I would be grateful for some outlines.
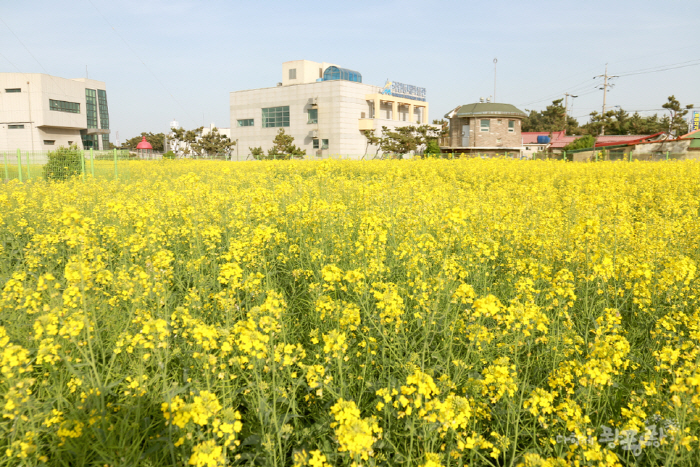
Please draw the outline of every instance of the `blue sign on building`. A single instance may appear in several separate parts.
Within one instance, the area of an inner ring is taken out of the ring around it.
[[[396,97],[421,101],[426,101],[426,88],[418,87],[397,82],[387,81],[381,94],[391,95]]]

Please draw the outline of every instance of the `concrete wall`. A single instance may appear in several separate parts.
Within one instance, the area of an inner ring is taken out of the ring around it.
[[[328,67],[334,65],[326,62],[315,62],[307,60],[296,60],[283,63],[282,82],[284,86],[299,84],[305,84],[317,82],[317,79],[322,78],[322,72]],[[289,70],[295,70],[296,78],[290,78]]]
[[[87,129],[87,116],[85,88],[106,90],[104,82],[87,79],[69,79],[34,73],[0,73],[0,151],[31,150],[50,150],[61,145],[68,145],[69,140],[82,148],[80,130]],[[78,103],[80,107],[80,113],[74,113],[50,110],[49,99]],[[9,129],[9,125],[23,124],[25,129]],[[5,92],[10,88],[20,88],[22,92],[16,93]],[[44,144],[44,141],[54,141],[54,145]],[[100,126],[98,108],[98,127]]]
[[[470,130],[469,147],[509,148],[522,147],[521,124],[521,119],[512,117],[485,117],[471,117],[467,118],[457,117],[450,119],[450,146],[457,148],[462,147],[462,127],[466,124],[470,124]],[[488,131],[481,131],[480,123],[482,119],[486,119],[490,121],[490,127]],[[515,127],[513,132],[508,131],[508,122],[511,120],[515,121]]]
[[[366,139],[359,129],[360,119],[369,119],[372,115],[374,103],[366,100],[366,95],[381,92],[381,87],[339,80],[234,92],[230,93],[231,131],[231,140],[238,140],[238,158],[243,159],[250,154],[249,147],[261,147],[266,151],[273,146],[272,142],[280,128],[262,128],[262,109],[267,107],[290,106],[290,126],[282,129],[295,138],[294,144],[306,150],[309,156],[319,155],[323,157],[338,155],[362,157],[367,149]],[[378,135],[383,125],[392,128],[411,124],[408,120],[408,107],[404,107],[399,114],[400,121],[391,119],[391,105],[382,105],[380,118],[374,119],[372,126]],[[318,111],[318,124],[308,124],[308,111],[312,107],[315,98]],[[329,139],[329,149],[313,149],[313,134],[315,132],[321,144],[323,139]],[[238,119],[254,119],[254,127],[238,127]],[[374,154],[377,148],[370,148],[369,153]]]

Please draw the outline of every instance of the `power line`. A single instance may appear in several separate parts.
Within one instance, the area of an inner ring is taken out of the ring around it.
[[[645,69],[638,71],[625,73],[618,76],[627,76],[643,74],[653,73],[666,71],[676,69],[683,68],[700,65],[700,58],[692,61],[686,62],[682,62],[678,64],[674,65],[669,65],[656,69]],[[695,63],[689,63],[693,61]]]
[[[29,49],[7,24],[0,16],[0,20],[18,41],[27,52],[37,63],[44,72],[45,74],[49,76],[54,83],[61,91],[61,92],[65,94],[63,88],[46,69],[40,61],[33,55]],[[17,70],[26,75],[26,74],[13,64]],[[7,58],[5,59],[9,62]]]
[[[174,96],[165,85],[140,57],[138,54],[121,35],[116,29],[94,4],[91,0],[87,0],[104,20],[114,32],[136,57],[154,78],[168,94],[173,100],[185,113],[190,119],[190,120],[194,121],[189,112],[185,108]]]

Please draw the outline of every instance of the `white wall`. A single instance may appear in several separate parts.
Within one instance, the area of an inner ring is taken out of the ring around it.
[[[86,79],[68,79],[35,73],[0,73],[0,150],[49,150],[62,144],[66,145],[71,141],[81,147],[80,129],[87,129],[87,114],[85,92],[85,88],[106,90],[104,82]],[[49,99],[80,103],[80,114],[50,110]],[[24,130],[8,130],[8,124],[25,124]],[[21,93],[6,93],[7,88],[21,88]],[[50,146],[43,144],[44,140],[54,140],[56,145]],[[99,112],[98,108],[98,127],[99,125]]]

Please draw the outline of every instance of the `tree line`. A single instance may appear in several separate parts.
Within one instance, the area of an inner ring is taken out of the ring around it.
[[[552,132],[566,130],[566,134],[572,135],[576,134],[596,136],[600,135],[604,129],[605,135],[641,135],[667,132],[677,137],[688,133],[688,124],[685,118],[693,105],[682,106],[680,102],[673,95],[661,106],[669,112],[661,116],[657,114],[645,117],[636,112],[631,115],[620,107],[612,110],[606,111],[604,115],[596,111],[591,112],[589,122],[581,126],[575,118],[567,115],[562,99],[555,100],[543,111],[525,110],[529,114],[522,120],[522,132]]]

